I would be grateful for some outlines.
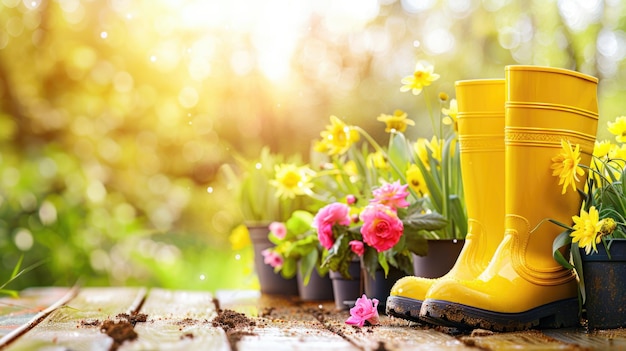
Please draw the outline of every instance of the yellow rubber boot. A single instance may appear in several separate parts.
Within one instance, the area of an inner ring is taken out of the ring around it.
[[[571,217],[579,213],[581,201],[579,194],[570,188],[564,195],[558,177],[552,175],[552,158],[560,154],[562,139],[580,147],[582,164],[589,165],[594,144],[597,126],[597,79],[592,77],[568,70],[533,66],[507,66],[505,72],[507,88],[505,110],[505,235],[487,268],[478,278],[471,280],[450,280],[438,282],[431,287],[422,306],[420,317],[432,323],[463,328],[480,328],[502,331],[522,330],[536,327],[545,328],[566,327],[578,324],[577,285],[572,271],[564,269],[553,259],[552,242],[563,229],[544,220],[550,218],[565,223],[571,223]],[[576,185],[582,189],[586,177],[582,176]]]
[[[488,80],[468,80],[456,82],[456,94],[458,105],[458,137],[460,149],[461,168],[465,202],[468,218],[468,231],[463,248],[453,268],[441,278],[433,279],[411,276],[400,279],[394,284],[386,303],[387,314],[415,321],[419,320],[420,309],[427,292],[435,281],[446,279],[474,279],[485,269],[503,237],[504,229],[504,117],[505,83],[504,79],[490,79]]]

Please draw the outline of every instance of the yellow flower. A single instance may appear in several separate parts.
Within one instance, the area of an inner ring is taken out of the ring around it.
[[[428,194],[428,188],[425,181],[424,177],[419,167],[415,164],[411,164],[407,170],[406,173],[407,182],[410,188],[412,188],[417,194],[424,195]]]
[[[565,194],[567,187],[571,184],[572,189],[576,191],[576,186],[575,182],[579,180],[578,176],[584,175],[583,169],[579,164],[581,159],[580,152],[580,146],[577,144],[573,150],[569,141],[562,139],[561,142],[561,152],[556,156],[551,159],[553,163],[551,167],[553,170],[552,176],[559,176],[559,185],[562,185],[562,194]]]
[[[431,65],[425,67],[422,63],[417,63],[414,73],[412,75],[404,77],[401,81],[403,85],[400,89],[401,92],[405,92],[410,90],[415,95],[419,95],[424,87],[431,85],[431,83],[435,81],[440,77],[439,74],[434,73],[434,67]]]
[[[615,122],[608,122],[608,131],[616,136],[616,140],[619,142],[626,142],[626,116],[620,116],[616,118]]]
[[[314,187],[310,180],[315,174],[315,172],[307,166],[297,166],[293,164],[281,164],[275,166],[275,179],[270,180],[270,184],[277,188],[276,195],[277,197],[294,199],[297,195],[312,194],[311,188]]]
[[[370,153],[367,157],[367,165],[372,168],[384,170],[389,168],[390,167],[388,163],[384,153],[377,151],[378,152]]]
[[[454,131],[458,130],[457,127],[457,121],[458,107],[457,100],[453,98],[450,102],[449,108],[442,108],[441,112],[446,116],[442,121],[444,124],[449,125],[451,124],[454,125]]]
[[[248,247],[251,243],[249,233],[247,228],[243,223],[232,230],[229,236],[229,240],[231,244],[232,249],[236,251]]]
[[[335,116],[330,116],[331,124],[327,126],[325,130],[320,133],[322,139],[316,143],[315,149],[318,151],[325,152],[332,156],[333,155],[339,155],[345,153],[352,145],[358,141],[360,137],[358,131],[353,127],[346,124]]]
[[[414,126],[415,124],[413,120],[407,119],[407,115],[404,111],[400,110],[395,110],[393,115],[381,114],[376,120],[386,123],[386,127],[385,132],[390,133],[394,130],[400,132],[404,132],[408,125]]]
[[[430,149],[431,153],[431,157],[432,157],[440,163],[442,159],[442,154],[443,140],[439,139],[435,136],[433,136],[431,140],[431,141],[426,143],[427,147]]]
[[[612,144],[608,141],[605,140],[600,142],[596,140],[593,151],[593,156],[597,157],[598,158],[602,158],[608,155],[610,150],[611,150]]]
[[[590,254],[591,250],[597,253],[597,248],[596,244],[598,243],[600,238],[597,235],[602,228],[602,223],[599,219],[599,214],[597,210],[594,206],[591,206],[588,213],[583,209],[581,209],[580,216],[573,216],[572,218],[574,222],[574,231],[570,234],[573,243],[578,243],[580,247],[585,249],[586,254]]]
[[[608,155],[610,159],[626,159],[626,144],[619,145],[611,144],[610,149],[608,153]]]

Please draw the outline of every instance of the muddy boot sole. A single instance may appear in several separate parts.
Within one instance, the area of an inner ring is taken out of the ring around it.
[[[485,310],[461,304],[445,301],[428,299],[422,302],[424,314],[419,315],[421,319],[429,323],[454,327],[461,329],[473,329],[478,328],[501,332],[518,331],[533,329],[548,329],[578,326],[581,322],[578,315],[579,307],[577,297],[558,301],[537,307],[528,311],[517,313],[502,313]]]

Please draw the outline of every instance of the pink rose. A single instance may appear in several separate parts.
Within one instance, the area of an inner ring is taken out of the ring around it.
[[[313,227],[317,229],[318,237],[321,244],[327,249],[331,249],[334,243],[333,230],[332,232],[333,225],[338,224],[347,226],[350,225],[349,207],[345,204],[339,203],[332,203],[320,209],[315,216],[313,222]]]
[[[364,242],[370,246],[374,247],[379,252],[392,248],[400,239],[403,233],[403,223],[398,217],[395,210],[387,206],[379,204],[369,204],[362,212],[360,217],[363,223],[360,231]]]
[[[349,242],[350,249],[353,250],[351,251],[360,257],[361,256],[364,254],[365,248],[363,242],[357,240],[353,240]]]
[[[347,195],[346,197],[346,201],[348,205],[352,205],[356,203],[356,197],[353,195]]]
[[[373,198],[370,203],[376,203],[385,205],[390,207],[393,209],[409,207],[410,203],[406,199],[410,193],[407,190],[409,184],[401,185],[399,180],[395,182],[393,183],[386,183],[381,186],[373,191],[374,200]]]
[[[278,268],[282,267],[284,261],[281,255],[275,252],[270,249],[266,249],[261,252],[264,258],[264,263],[269,265],[274,268]]]
[[[361,296],[363,297],[357,299],[354,307],[350,309],[350,316],[345,323],[351,325],[357,325],[363,327],[366,321],[372,325],[376,325],[379,324],[379,316],[377,308],[379,301],[374,298],[370,300],[365,294]]]
[[[269,225],[269,229],[277,238],[282,239],[284,239],[287,233],[287,229],[285,224],[281,222],[273,222]]]

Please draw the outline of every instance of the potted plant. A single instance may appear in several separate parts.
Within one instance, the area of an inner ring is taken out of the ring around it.
[[[618,312],[626,305],[626,195],[623,182],[626,171],[625,145],[626,117],[618,117],[615,122],[609,122],[609,131],[616,135],[617,144],[606,141],[596,142],[590,167],[586,169],[588,174],[584,190],[578,190],[583,198],[583,204],[578,215],[572,216],[573,226],[550,220],[567,229],[555,239],[553,246],[554,257],[564,267],[575,270],[578,277],[580,308],[586,318],[588,329],[602,329],[626,327],[626,314]],[[563,150],[560,155],[554,158],[554,175],[558,175],[564,192],[576,188],[577,176],[584,175],[585,168],[579,164],[578,147],[562,142]]]
[[[317,236],[312,226],[313,216],[310,212],[302,210],[295,210],[286,222],[273,222],[270,226],[271,233],[269,239],[275,246],[266,250],[262,253],[268,263],[273,267],[275,272],[279,273],[285,278],[290,279],[297,275],[299,294],[302,300],[332,300],[333,296],[331,282],[328,278],[328,269],[321,266],[322,249]]]
[[[413,274],[413,255],[427,255],[427,239],[440,237],[434,232],[443,230],[449,223],[434,207],[422,174],[416,163],[419,158],[416,145],[406,139],[404,132],[408,126],[414,124],[403,111],[396,110],[393,115],[380,115],[377,119],[385,124],[390,136],[388,146],[382,147],[361,127],[347,124],[335,116],[330,116],[330,123],[316,144],[316,151],[327,154],[326,169],[336,170],[335,189],[342,191],[342,196],[335,196],[337,200],[328,204],[317,213],[315,222],[320,241],[326,250],[322,264],[331,270],[331,278],[351,279],[359,257],[365,272],[364,281],[379,275],[386,279],[390,272],[394,273],[389,280],[391,284],[402,275]],[[362,229],[373,223],[380,223],[381,217],[388,224],[397,226],[390,233],[393,238],[385,243],[377,243],[374,237],[362,234]],[[380,301],[385,301],[389,290],[380,293]],[[341,306],[343,302],[335,290],[337,307]],[[353,282],[353,289],[359,283]],[[361,295],[353,295],[352,300]],[[359,144],[362,137],[365,141]]]
[[[302,195],[302,187],[295,187],[282,186],[275,181],[281,177],[302,177],[304,181],[299,183],[306,184],[306,179],[309,175],[308,167],[295,165],[300,163],[298,156],[287,160],[284,155],[271,153],[268,147],[264,147],[261,151],[258,158],[250,160],[237,155],[237,167],[224,166],[222,169],[238,197],[242,218],[242,224],[234,230],[231,236],[240,236],[243,231],[247,232],[254,248],[254,265],[260,284],[261,292],[271,294],[298,295],[297,282],[295,278],[285,279],[280,275],[275,273],[273,268],[265,263],[266,258],[261,253],[274,246],[269,237],[270,233],[269,224],[276,221],[285,221],[294,210],[305,208],[310,200]]]

